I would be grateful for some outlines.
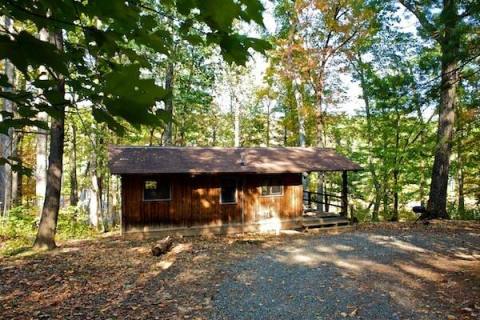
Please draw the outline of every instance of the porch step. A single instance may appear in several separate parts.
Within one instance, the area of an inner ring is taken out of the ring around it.
[[[324,217],[320,218],[316,217],[309,217],[303,218],[302,224],[303,228],[322,228],[331,227],[346,226],[350,224],[349,220],[344,217],[338,216],[333,216],[331,217]]]

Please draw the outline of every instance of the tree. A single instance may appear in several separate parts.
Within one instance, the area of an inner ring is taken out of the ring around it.
[[[64,139],[65,129],[65,110],[66,106],[62,102],[65,95],[65,80],[62,74],[57,74],[53,73],[52,75],[56,80],[56,93],[60,100],[59,103],[53,106],[56,115],[52,120],[50,131],[50,143],[47,174],[47,181],[45,193],[45,198],[43,206],[37,234],[34,244],[34,248],[41,249],[54,249],[56,245],[54,240],[55,236],[60,205],[60,198],[63,168]],[[63,50],[63,38],[62,29],[49,32],[49,40],[61,53]]]
[[[417,1],[413,0],[400,0],[403,6],[416,16],[420,24],[421,31],[424,36],[437,42],[440,48],[441,56],[441,70],[440,99],[438,109],[438,117],[437,139],[429,196],[427,207],[428,216],[432,218],[448,218],[447,207],[447,190],[449,174],[450,157],[452,152],[452,145],[455,120],[455,102],[457,95],[457,88],[461,61],[467,61],[472,58],[472,53],[466,53],[470,46],[478,41],[471,31],[479,27],[480,6],[477,2],[457,0],[442,0],[441,2],[430,0]],[[474,58],[479,52],[473,52]],[[461,43],[465,40],[469,43]],[[468,34],[474,37],[467,36]]]
[[[141,68],[151,69],[151,63],[145,57],[143,48],[168,57],[172,38],[168,31],[156,20],[158,16],[166,17],[167,9],[177,8],[182,20],[181,37],[194,44],[218,44],[224,58],[230,62],[245,63],[250,48],[260,51],[268,49],[268,42],[240,35],[233,30],[232,24],[235,19],[262,24],[262,6],[259,1],[241,1],[227,0],[219,7],[215,1],[178,1],[155,6],[148,2],[116,1],[112,2],[84,1],[61,2],[50,0],[20,3],[8,1],[0,3],[0,14],[34,27],[12,32],[5,28],[1,28],[0,43],[0,59],[8,58],[32,85],[28,89],[11,94],[2,90],[0,96],[17,104],[20,117],[15,117],[12,112],[6,112],[0,127],[0,133],[7,133],[10,128],[21,128],[32,126],[48,129],[46,122],[35,118],[40,112],[45,111],[52,117],[50,132],[50,146],[47,184],[39,231],[35,243],[36,247],[53,248],[58,212],[63,164],[64,127],[65,111],[67,107],[77,107],[64,97],[66,92],[75,99],[88,102],[96,122],[107,124],[109,128],[121,134],[126,131],[121,118],[137,127],[144,125],[159,126],[168,120],[163,111],[155,107],[157,102],[170,96],[168,90],[159,86],[151,79],[141,77]],[[55,44],[44,42],[34,36],[35,32],[43,29],[48,30],[50,39],[55,39]],[[30,70],[38,70],[42,65],[49,76],[47,80]],[[190,30],[199,28],[203,31],[201,37],[191,37]],[[1,87],[11,86],[7,79],[1,78]],[[10,164],[12,159],[3,159]]]

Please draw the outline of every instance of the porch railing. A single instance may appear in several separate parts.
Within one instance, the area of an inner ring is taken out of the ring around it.
[[[321,193],[308,191],[304,191],[303,196],[304,206],[308,209],[312,210],[317,209],[323,205],[322,211],[326,212],[330,212],[330,207],[338,208],[341,214],[342,213],[347,211],[343,206],[342,196],[330,193]]]

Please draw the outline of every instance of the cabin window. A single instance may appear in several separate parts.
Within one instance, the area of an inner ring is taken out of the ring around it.
[[[270,179],[266,179],[261,187],[261,195],[264,196],[279,196],[283,195],[283,186],[280,179],[278,178],[268,178]]]
[[[221,184],[220,203],[225,204],[233,204],[237,202],[237,189],[236,182],[233,180],[225,180],[221,182]]]
[[[160,180],[146,180],[144,183],[144,201],[169,200],[171,199],[171,192],[170,183],[166,181]]]

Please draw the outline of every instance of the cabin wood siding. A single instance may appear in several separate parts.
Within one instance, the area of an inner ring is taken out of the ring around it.
[[[122,230],[127,232],[132,228],[137,229],[145,227],[159,227],[157,228],[204,226],[220,226],[234,224],[246,224],[258,222],[268,218],[291,219],[301,216],[303,211],[303,190],[301,178],[301,174],[276,174],[283,186],[283,195],[262,197],[260,187],[268,175],[233,175],[205,175],[191,176],[187,174],[157,175],[122,175]],[[143,201],[143,194],[144,182],[151,179],[170,181],[171,187],[171,199],[158,201]],[[220,191],[221,181],[226,178],[233,179],[237,182],[237,202],[233,204],[220,204]]]

